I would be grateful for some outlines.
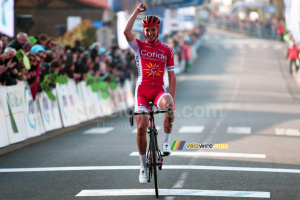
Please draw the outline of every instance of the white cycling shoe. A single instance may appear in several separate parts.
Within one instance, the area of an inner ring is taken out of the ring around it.
[[[168,142],[163,142],[162,148],[163,150],[163,154],[166,155],[170,155],[171,154],[170,145]]]
[[[143,184],[147,182],[148,180],[148,173],[147,168],[141,168],[140,171],[139,178],[139,182]]]

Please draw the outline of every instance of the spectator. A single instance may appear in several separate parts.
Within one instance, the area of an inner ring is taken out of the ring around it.
[[[296,68],[296,72],[298,72],[299,68],[298,64],[297,63],[299,52],[299,48],[296,42],[294,40],[293,46],[292,46],[288,48],[287,57],[290,61],[290,74],[294,73],[293,72],[293,63],[294,63]]]
[[[49,39],[46,44],[45,48],[46,50],[50,50],[54,52],[57,44],[55,39]]]
[[[185,72],[187,72],[187,70],[191,68],[191,64],[190,61],[192,58],[192,53],[190,48],[188,44],[188,41],[184,41],[184,43],[181,50],[181,56],[183,60],[184,58],[185,62]]]
[[[38,36],[37,40],[38,38],[37,44],[39,44],[43,46],[44,47],[45,47],[48,40],[48,36],[46,34],[42,33]]]
[[[75,66],[75,70],[74,77],[77,82],[84,80],[86,76],[86,74],[88,71],[88,67],[91,61],[90,54],[87,50],[86,52],[84,52],[82,56],[78,61]]]
[[[4,53],[4,49],[5,49],[8,43],[8,37],[4,35],[2,35],[0,39],[2,42],[2,50],[0,50],[0,54]]]
[[[28,40],[28,37],[26,33],[20,32],[17,35],[17,39],[12,41],[6,45],[8,46],[6,47],[11,47],[15,49],[17,51],[21,49],[24,49],[26,44],[27,44]]]
[[[31,49],[33,45],[32,42],[30,42],[28,41],[25,46],[25,48],[24,46],[25,52],[29,52]]]

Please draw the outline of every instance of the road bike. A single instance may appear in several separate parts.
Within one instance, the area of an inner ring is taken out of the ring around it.
[[[158,132],[155,126],[154,115],[161,113],[168,113],[170,122],[171,123],[173,122],[172,113],[173,112],[171,107],[169,107],[165,110],[160,110],[154,111],[153,108],[154,104],[151,102],[149,102],[150,108],[151,109],[147,112],[132,112],[132,110],[129,111],[130,117],[130,125],[133,126],[134,122],[133,116],[136,115],[147,115],[149,116],[149,120],[148,133],[150,140],[147,153],[147,166],[149,174],[148,183],[149,181],[149,184],[153,174],[154,179],[155,191],[155,193],[157,198],[159,197],[158,186],[158,177],[157,179],[158,169],[162,171],[163,160],[162,156],[168,156],[168,154],[162,154],[162,153],[159,148],[157,142],[157,138]]]

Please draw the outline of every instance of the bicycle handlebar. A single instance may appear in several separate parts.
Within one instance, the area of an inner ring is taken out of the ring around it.
[[[133,115],[148,115],[153,114],[153,115],[161,113],[167,113],[168,111],[170,123],[173,123],[173,119],[172,112],[173,112],[171,108],[170,107],[166,110],[160,110],[154,111],[150,110],[149,112],[134,112],[133,114],[132,110],[129,110],[129,114],[131,115],[130,120],[130,125],[133,126]]]
[[[151,111],[149,112],[135,112],[131,114],[135,115],[150,115]],[[164,113],[168,112],[168,110],[156,110],[158,111],[153,111],[154,116],[155,114]]]

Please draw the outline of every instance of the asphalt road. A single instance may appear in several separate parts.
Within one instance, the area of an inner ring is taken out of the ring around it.
[[[299,87],[288,72],[288,66],[285,57],[285,44],[276,41],[262,40],[216,30],[210,29],[203,38],[203,43],[193,67],[190,71],[177,77],[178,85],[176,101],[176,117],[171,142],[184,140],[186,144],[227,144],[228,149],[188,149],[185,145],[182,150],[174,150],[171,156],[164,159],[163,170],[159,172],[160,199],[172,200],[195,199],[261,199],[300,200],[300,91]],[[139,165],[139,158],[135,155],[137,151],[134,129],[129,127],[128,118],[121,114],[117,117],[71,132],[0,157],[0,200],[18,200],[33,199],[37,200],[102,199],[155,199],[153,183],[143,184],[138,183]],[[162,126],[162,117],[156,117],[157,126]],[[94,134],[83,133],[94,128]],[[162,128],[158,140],[162,142]]]

